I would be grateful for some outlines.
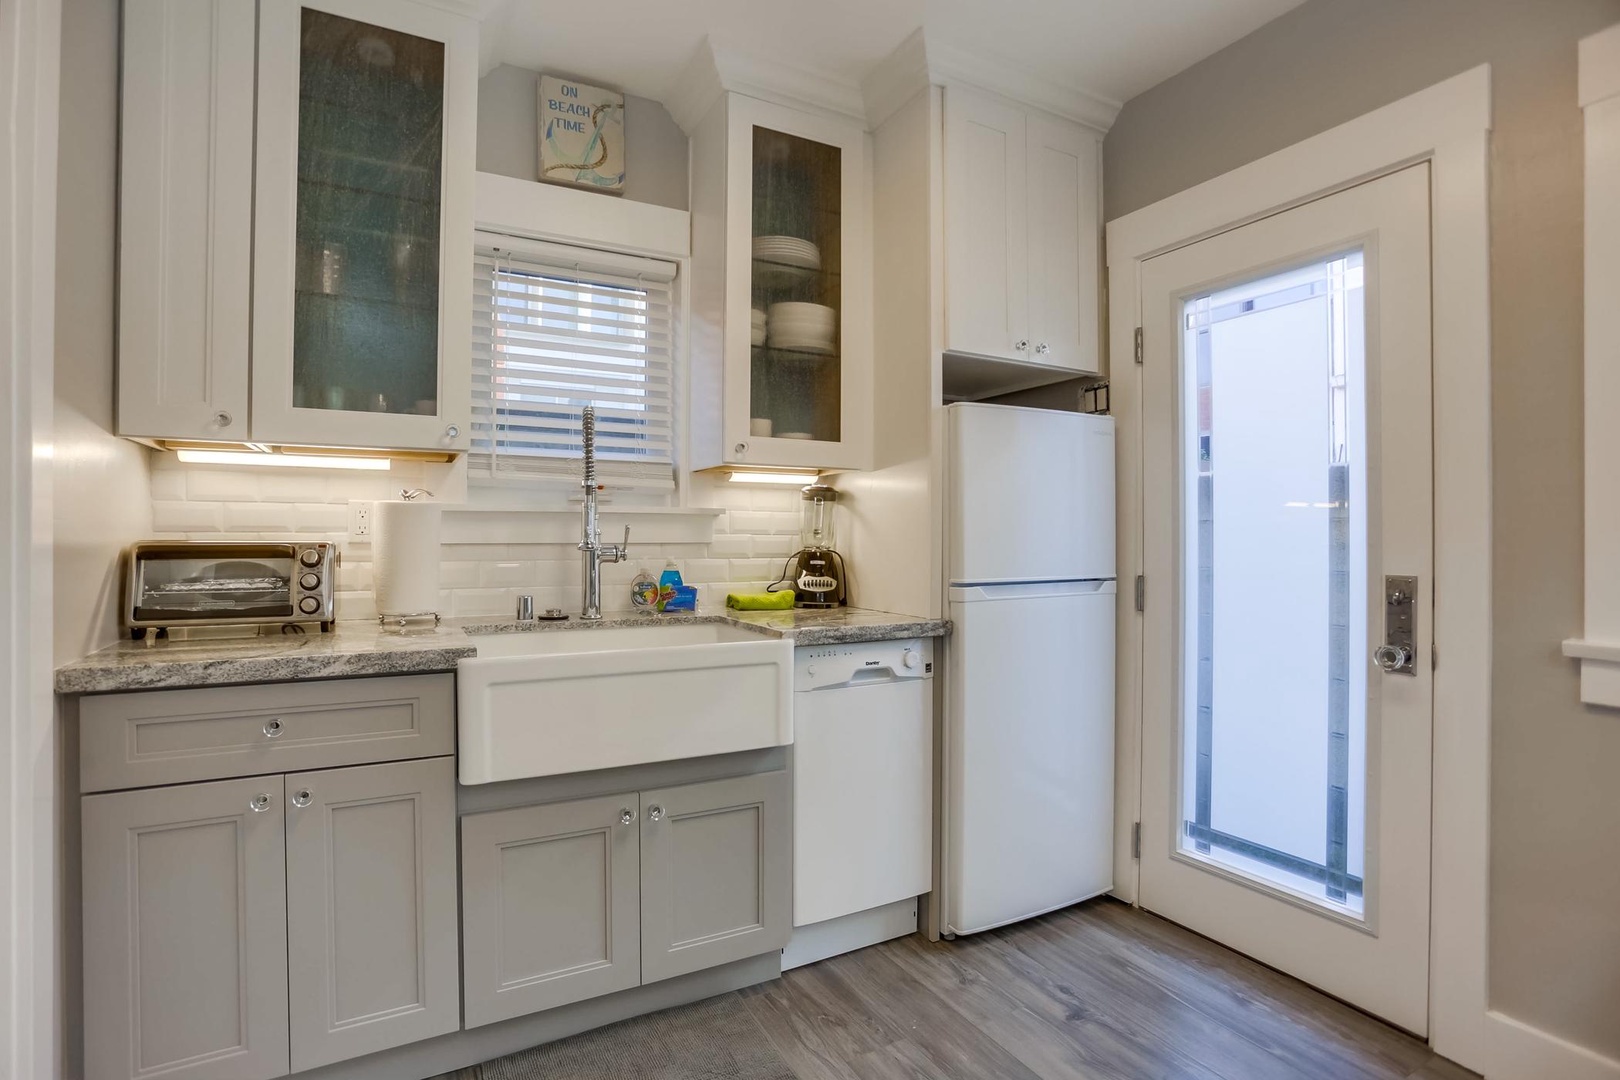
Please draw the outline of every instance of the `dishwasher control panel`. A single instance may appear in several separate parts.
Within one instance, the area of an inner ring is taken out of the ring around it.
[[[930,637],[888,641],[801,647],[795,650],[795,691],[807,691],[872,682],[929,679],[934,676],[935,663],[934,642]]]

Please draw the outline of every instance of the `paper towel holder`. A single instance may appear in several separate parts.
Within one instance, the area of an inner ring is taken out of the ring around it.
[[[436,611],[419,611],[421,612],[378,613],[379,626],[384,629],[403,632],[413,629],[435,629],[441,624],[441,615]],[[434,493],[424,488],[409,488],[400,490],[401,501],[410,502],[434,498]]]

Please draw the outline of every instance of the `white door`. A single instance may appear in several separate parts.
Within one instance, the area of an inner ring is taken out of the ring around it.
[[[1100,143],[1098,137],[1077,125],[1031,113],[1028,119],[1029,317],[1030,360],[1087,373],[1099,370],[1098,302],[1099,295]]]
[[[946,91],[944,107],[945,206],[947,319],[945,347],[951,351],[1026,360],[1031,359],[1028,338],[1028,158],[1026,114],[1021,108],[999,99],[954,86]]]
[[[1140,904],[1416,1033],[1426,1032],[1430,839],[1432,522],[1429,167],[1419,165],[1150,259],[1142,265],[1144,356],[1144,564],[1148,583],[1144,630]],[[1415,595],[1411,665],[1386,673],[1373,658],[1386,639],[1387,586]],[[1386,575],[1411,576],[1416,585],[1386,582]]]

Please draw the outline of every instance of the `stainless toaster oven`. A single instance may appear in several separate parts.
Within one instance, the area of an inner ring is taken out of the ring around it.
[[[187,627],[319,622],[323,631],[334,621],[336,549],[326,542],[279,543],[275,542],[149,541],[133,544],[126,555],[124,619],[134,638],[140,639],[148,630]]]

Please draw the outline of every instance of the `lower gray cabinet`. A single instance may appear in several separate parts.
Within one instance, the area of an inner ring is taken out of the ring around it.
[[[784,948],[791,935],[792,844],[791,782],[787,771],[771,772],[642,792],[641,881],[642,907],[642,983],[648,983]]]
[[[721,780],[467,814],[461,818],[461,853],[464,1023],[469,1029],[782,949],[791,935],[791,781],[785,769]]]
[[[454,758],[440,758],[90,795],[82,797],[85,1080],[268,1080],[456,1030],[459,1025]]]
[[[465,1025],[470,1028],[633,987],[640,983],[640,940],[639,843],[637,797],[632,793],[467,815],[461,821]]]
[[[88,1080],[119,1080],[160,1075],[169,1080],[270,1080],[289,1072],[287,943],[284,808],[280,776],[87,796],[82,799],[85,1071]]]
[[[295,1073],[458,1030],[459,1026],[454,758],[445,757],[285,775],[287,914],[291,1065]]]

